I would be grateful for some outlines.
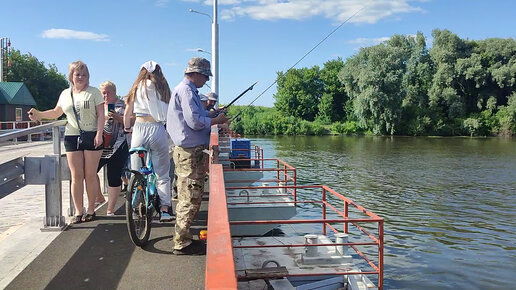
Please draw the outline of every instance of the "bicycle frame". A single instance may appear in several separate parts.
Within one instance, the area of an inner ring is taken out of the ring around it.
[[[152,160],[150,152],[148,152],[146,148],[142,147],[137,147],[135,148],[131,148],[130,152],[136,152],[142,163],[141,167],[138,171],[130,170],[133,174],[139,174],[143,175],[146,181],[146,190],[145,192],[147,201],[149,201],[149,204],[147,204],[148,209],[153,210],[157,210],[154,205],[151,201],[151,197],[157,196],[156,181],[156,177],[153,169]],[[133,196],[132,204],[134,202],[137,196]],[[147,165],[146,158],[148,156],[149,161]]]

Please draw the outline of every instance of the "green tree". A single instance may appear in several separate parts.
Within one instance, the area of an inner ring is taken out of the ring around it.
[[[412,135],[422,135],[427,133],[430,129],[431,121],[429,115],[428,100],[428,91],[431,84],[434,72],[433,67],[433,63],[428,52],[424,35],[419,31],[415,38],[408,38],[411,45],[410,50],[410,56],[407,62],[406,70],[402,82],[402,87],[405,91],[405,97],[402,103],[402,128],[399,129],[401,133]]]
[[[467,114],[467,96],[470,86],[463,76],[464,72],[471,67],[476,65],[474,62],[466,63],[463,69],[457,69],[458,60],[468,58],[471,54],[474,43],[470,43],[461,39],[455,34],[447,30],[439,30],[435,29],[432,33],[434,40],[434,45],[430,52],[430,55],[435,66],[435,72],[429,92],[429,103],[430,107],[433,112],[433,119],[436,126],[434,129],[438,134],[456,134],[461,127],[461,123],[456,120],[464,118]]]
[[[317,119],[325,123],[329,123],[342,120],[346,120],[345,107],[348,98],[343,85],[338,78],[338,74],[344,68],[344,63],[341,58],[337,58],[337,59],[326,62],[320,72],[320,77],[324,86],[324,93],[322,94],[320,102],[318,106],[318,112]]]
[[[375,134],[395,134],[401,121],[401,107],[405,92],[400,90],[405,69],[407,54],[405,47],[393,46],[384,43],[373,47],[362,48],[357,55],[348,59],[343,69],[339,75],[339,79],[343,82],[348,95],[353,101],[354,112],[361,126],[370,130]]]
[[[40,61],[34,56],[30,54],[21,54],[19,50],[13,49],[11,57],[12,66],[7,76],[7,80],[11,82],[24,82],[27,87],[33,96],[37,104],[37,109],[44,110],[54,108],[60,95],[61,91],[68,87],[67,77],[59,72],[54,64],[49,65],[47,69],[44,62]]]
[[[286,73],[280,72],[277,73],[277,92],[274,96],[275,100],[276,100],[274,105],[277,110],[283,113],[287,116],[299,117],[305,120],[312,121],[314,120],[318,112],[318,107],[323,91],[324,85],[320,78],[320,70],[318,66],[313,66],[312,68],[290,69]]]

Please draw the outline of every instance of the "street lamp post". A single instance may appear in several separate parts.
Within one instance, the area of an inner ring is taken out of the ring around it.
[[[219,75],[218,77],[219,68],[218,61],[219,63],[218,50],[218,13],[217,8],[218,4],[218,0],[213,0],[213,17],[206,13],[200,12],[189,8],[189,12],[200,14],[204,15],[209,17],[212,23],[212,50],[211,48],[212,61],[211,61],[213,77],[212,78],[212,92],[219,94]]]
[[[213,80],[212,82],[213,86],[212,91],[218,95],[219,95],[219,65],[218,42],[218,13],[217,8],[218,4],[218,0],[213,0],[213,11],[212,34],[212,52],[213,74]],[[218,104],[218,99],[217,102]]]

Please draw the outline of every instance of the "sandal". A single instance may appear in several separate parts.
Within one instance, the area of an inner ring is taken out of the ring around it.
[[[91,214],[88,214],[88,213],[82,218],[82,222],[87,222],[94,221],[96,217],[96,213],[95,212]]]
[[[71,221],[72,224],[78,224],[82,222],[82,220],[83,216],[81,215],[76,215],[78,216],[74,216]]]

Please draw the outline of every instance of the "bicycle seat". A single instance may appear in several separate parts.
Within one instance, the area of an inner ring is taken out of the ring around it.
[[[147,152],[147,149],[143,147],[133,147],[135,148],[131,148],[129,151],[129,154]]]

